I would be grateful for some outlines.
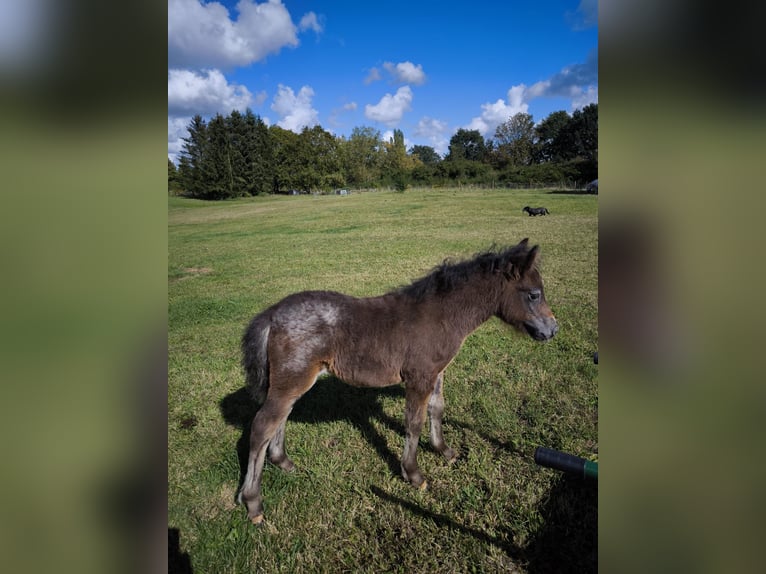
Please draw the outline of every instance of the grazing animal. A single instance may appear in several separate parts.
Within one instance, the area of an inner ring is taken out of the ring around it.
[[[546,207],[542,207],[532,208],[526,205],[522,210],[522,212],[527,212],[529,216],[545,215],[550,214]]]
[[[463,262],[445,262],[427,275],[409,285],[377,297],[357,298],[331,291],[308,291],[291,294],[252,319],[242,338],[243,364],[247,382],[255,399],[262,404],[252,421],[247,471],[237,499],[246,505],[249,519],[256,525],[263,520],[261,477],[267,451],[270,461],[286,471],[295,469],[284,447],[286,421],[296,401],[313,386],[319,376],[327,371],[353,386],[380,387],[405,383],[405,441],[401,464],[402,477],[416,487],[426,487],[415,455],[427,412],[430,418],[430,443],[450,462],[457,454],[445,443],[442,430],[443,400],[443,373],[458,352],[465,338],[493,315],[539,341],[549,340],[559,329],[544,296],[542,279],[538,269],[539,246],[529,247],[527,238],[517,245],[503,249],[491,249]]]

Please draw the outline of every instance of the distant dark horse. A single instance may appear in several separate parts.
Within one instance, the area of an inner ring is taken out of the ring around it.
[[[544,207],[530,208],[532,207],[526,206],[522,209],[522,212],[527,212],[529,216],[546,215],[550,212]]]
[[[263,520],[261,477],[267,451],[271,462],[285,470],[295,469],[284,448],[286,420],[295,402],[314,385],[319,375],[328,371],[352,386],[377,387],[405,383],[405,444],[401,462],[402,477],[418,488],[427,486],[417,464],[416,449],[427,412],[430,418],[430,442],[450,462],[457,454],[445,443],[442,430],[443,400],[443,372],[458,352],[465,338],[493,315],[539,341],[549,340],[559,328],[544,296],[542,279],[537,267],[539,247],[529,247],[526,238],[517,245],[503,250],[490,250],[461,263],[444,263],[412,284],[377,297],[357,298],[330,291],[305,291],[288,296],[252,319],[242,339],[243,364],[248,384],[256,401],[263,402],[251,425],[247,472],[238,499],[246,505],[249,519],[256,524]]]

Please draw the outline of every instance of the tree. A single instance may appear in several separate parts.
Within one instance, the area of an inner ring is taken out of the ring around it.
[[[596,160],[598,152],[598,104],[594,103],[586,106],[580,110],[574,112],[572,118],[578,136],[579,152],[586,160]]]
[[[235,110],[225,117],[218,114],[207,121],[198,115],[191,119],[177,164],[168,163],[168,187],[193,197],[214,199],[302,190],[327,190],[348,185],[358,187],[394,186],[403,190],[411,181],[423,185],[452,182],[458,184],[499,182],[509,184],[554,183],[562,181],[590,181],[598,176],[598,104],[591,104],[570,115],[563,111],[553,112],[536,127],[530,114],[516,114],[496,128],[494,138],[485,140],[478,130],[459,129],[450,140],[449,153],[443,161],[431,146],[412,146],[407,152],[403,132],[397,128],[387,142],[381,140],[380,132],[370,127],[355,127],[348,139],[335,136],[318,125],[304,128],[300,134],[275,126],[267,127],[261,118],[248,109],[243,114]]]
[[[425,165],[437,165],[442,159],[432,146],[416,145],[410,148],[409,154],[416,157]]]
[[[398,129],[395,129],[391,138],[389,142],[392,147],[399,154],[403,151],[406,155],[406,149],[404,141],[404,135],[402,131]]]
[[[272,149],[274,163],[272,189],[273,193],[284,193],[292,189],[300,189],[299,177],[301,168],[301,155],[299,135],[273,124],[268,128]]]
[[[404,139],[404,133],[400,130],[396,129],[388,142],[384,142],[383,147],[384,151],[383,164],[383,178],[392,183],[398,191],[403,191],[407,186],[413,170],[420,162],[415,156],[408,155],[406,149]]]
[[[405,162],[407,157],[403,132],[396,128],[388,142],[383,142],[382,149],[384,153],[382,159],[382,176],[387,179],[392,180],[405,170]]]
[[[168,193],[177,193],[179,190],[179,176],[178,171],[174,163],[168,157]]]
[[[344,152],[343,156],[345,161],[344,172],[346,180],[349,185],[359,187],[369,187],[380,178],[383,151],[379,131],[369,127],[354,127],[348,140],[344,141],[342,145]]]
[[[438,173],[437,169],[440,164],[427,165],[422,163],[413,168],[410,177],[413,182],[422,185],[427,185],[432,184],[437,177]]]
[[[210,199],[223,199],[236,196],[233,175],[232,152],[230,142],[230,136],[227,130],[226,122],[223,116],[216,114],[209,122],[207,128],[207,138],[206,149],[201,166],[201,171],[203,190],[203,197]]]
[[[497,127],[495,133],[495,139],[497,143],[497,153],[501,158],[501,163],[508,163],[517,166],[529,165],[532,160],[532,152],[535,133],[532,115],[521,112],[511,116],[508,120]]]
[[[272,192],[274,183],[274,147],[271,141],[269,129],[260,117],[256,115],[248,107],[244,115],[244,123],[246,128],[244,146],[245,151],[246,185],[246,190],[249,195],[257,195]]]
[[[342,158],[339,148],[339,142],[333,134],[325,130],[318,124],[310,128],[305,126],[300,135],[301,143],[301,152],[303,156],[301,174],[301,187],[308,190],[319,189],[329,190],[343,185],[342,164]]]
[[[534,152],[535,160],[539,162],[561,161],[565,157],[564,150],[559,149],[560,143],[558,137],[562,130],[566,128],[571,119],[569,115],[566,111],[556,111],[549,114],[535,129],[537,139]]]
[[[590,104],[581,110],[576,110],[572,115],[569,121],[559,132],[554,141],[554,145],[561,153],[561,159],[566,160],[578,158],[597,162],[598,138],[598,104]]]
[[[234,110],[224,119],[228,140],[228,161],[230,168],[230,192],[228,197],[235,197],[249,194],[250,162],[248,150],[248,127],[244,117],[238,110]]]
[[[483,161],[486,157],[486,146],[484,138],[478,130],[468,130],[461,128],[451,137],[450,141],[448,154],[445,160],[452,161],[462,159],[473,161]]]
[[[187,194],[193,197],[204,197],[205,193],[202,169],[202,162],[207,150],[207,125],[201,116],[197,114],[191,119],[187,129],[189,136],[183,139],[184,143],[179,161],[179,177],[181,186]]]

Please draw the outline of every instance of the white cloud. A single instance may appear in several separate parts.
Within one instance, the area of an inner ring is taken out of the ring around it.
[[[322,33],[324,29],[319,17],[312,11],[305,14],[301,19],[299,25],[299,30],[304,31],[310,29],[314,31],[317,35],[318,34]]]
[[[168,73],[168,116],[210,115],[216,113],[229,114],[233,109],[243,110],[252,104],[253,96],[245,86],[230,84],[219,70],[214,69],[198,72],[170,69]]]
[[[299,42],[296,35],[297,30],[286,7],[278,0],[271,0],[259,4],[252,0],[240,0],[235,8],[239,14],[236,20],[231,19],[227,8],[218,2],[203,3],[199,0],[168,0],[168,61],[170,67],[191,67],[196,68],[245,66],[262,59],[271,53],[276,53],[286,46],[297,46]]]
[[[311,100],[315,94],[312,88],[303,85],[296,96],[292,88],[280,84],[277,93],[274,97],[271,107],[281,118],[276,124],[283,128],[298,133],[305,127],[312,127],[318,123],[318,112],[312,106]]]
[[[507,96],[507,100],[499,99],[493,103],[486,103],[481,106],[482,111],[481,116],[474,117],[466,128],[470,130],[478,130],[482,135],[492,137],[498,125],[506,121],[512,116],[518,113],[528,113],[528,105],[525,101],[526,85],[520,84],[509,89]]]
[[[397,90],[396,94],[392,95],[387,93],[381,99],[378,104],[365,106],[365,115],[368,119],[382,123],[389,127],[395,127],[402,118],[404,113],[410,110],[413,97],[412,91],[409,86],[403,86]]]
[[[400,63],[394,64],[390,62],[385,62],[383,66],[391,75],[396,83],[406,84],[420,85],[425,82],[426,77],[420,64],[416,65],[411,62],[408,61]]]
[[[598,89],[594,86],[589,86],[586,90],[582,90],[580,94],[572,98],[572,110],[580,109],[592,103],[598,103]]]
[[[414,132],[414,136],[427,140],[437,153],[443,155],[447,153],[449,145],[449,128],[446,122],[425,116],[418,123]]]
[[[598,50],[593,50],[587,57],[585,62],[564,67],[558,72],[549,78],[529,86],[522,83],[511,87],[507,94],[507,100],[499,99],[494,103],[486,103],[481,106],[482,111],[481,115],[472,119],[466,129],[477,129],[486,137],[492,137],[497,126],[518,113],[528,113],[528,105],[531,100],[542,97],[561,97],[570,99],[572,109],[577,109],[598,101]]]
[[[351,102],[347,104],[345,104],[342,108],[342,109],[348,111],[352,111],[356,110],[358,106],[356,102]]]

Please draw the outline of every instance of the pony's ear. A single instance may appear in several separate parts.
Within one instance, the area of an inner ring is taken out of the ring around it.
[[[520,276],[526,274],[529,270],[535,266],[538,260],[540,252],[539,246],[535,245],[528,253],[525,260],[522,265],[520,271]]]
[[[539,250],[537,245],[525,255],[524,251],[527,247],[529,238],[525,238],[509,252],[509,257],[504,259],[501,264],[501,268],[496,270],[502,272],[506,279],[511,280],[519,280],[536,261],[536,254]]]

